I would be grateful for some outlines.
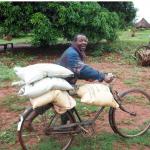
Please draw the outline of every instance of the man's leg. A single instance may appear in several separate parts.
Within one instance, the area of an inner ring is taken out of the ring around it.
[[[61,117],[62,125],[67,124],[67,122],[69,119],[66,112],[65,113],[61,115]],[[69,110],[72,115],[74,111],[74,110],[75,109],[70,109],[72,110]]]
[[[32,122],[39,114],[35,111],[33,110],[26,119],[24,125],[24,127],[30,131],[33,131],[34,129],[32,126]]]
[[[32,123],[35,118],[39,115],[41,115],[51,107],[52,107],[52,104],[47,104],[47,105],[37,108],[31,112],[27,118],[26,117],[25,124],[25,128],[30,129],[28,130],[33,130]]]

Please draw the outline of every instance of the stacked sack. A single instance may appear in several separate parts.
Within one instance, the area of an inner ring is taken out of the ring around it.
[[[16,74],[21,80],[22,81],[16,82],[15,82],[11,85],[17,85],[21,86],[21,87],[18,93],[21,96],[25,96],[29,97],[32,105],[34,109],[41,106],[45,105],[49,103],[53,103],[54,105],[55,110],[59,113],[63,113],[69,109],[75,107],[76,103],[76,101],[68,94],[67,90],[73,90],[73,88],[64,78],[70,77],[74,75],[70,70],[64,67],[60,66],[56,64],[40,63],[42,64],[37,64],[31,65],[24,67],[15,67],[14,70]]]
[[[115,101],[113,96],[111,92],[109,87],[106,85],[99,83],[95,83],[91,84],[86,84],[82,86],[81,85],[77,91],[78,96],[81,98],[81,102],[91,105],[102,106],[110,106],[116,108],[120,107],[119,106],[117,102]]]

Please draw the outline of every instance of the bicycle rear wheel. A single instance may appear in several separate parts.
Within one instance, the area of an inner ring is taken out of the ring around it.
[[[123,107],[127,112],[126,112],[120,109],[110,108],[109,115],[109,121],[112,128],[114,132],[124,137],[135,137],[143,134],[149,129],[150,125],[150,97],[145,91],[138,89],[131,89],[119,94],[121,101],[122,108]]]
[[[33,131],[30,131],[26,129],[25,121],[28,117],[34,110],[31,108],[25,111],[25,112],[20,119],[20,121],[18,125],[18,138],[21,146],[23,150],[26,150],[39,149],[39,145],[43,142],[48,139],[50,145],[46,148],[57,149],[55,148],[66,150],[70,145],[73,139],[73,135],[69,133],[65,134],[55,133],[55,134],[51,132],[51,128],[55,127],[53,126],[57,126],[61,125],[61,115],[57,114],[53,111],[52,110],[52,106],[51,108],[47,110],[42,114],[38,114],[32,122]],[[74,119],[73,116],[69,113],[67,112],[66,115],[67,115],[69,120],[68,119],[68,124],[76,121]]]

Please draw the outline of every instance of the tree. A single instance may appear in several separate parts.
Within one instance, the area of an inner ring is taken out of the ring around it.
[[[118,14],[120,22],[120,27],[123,28],[124,28],[132,24],[135,17],[136,17],[136,13],[137,9],[133,7],[135,6],[134,5],[133,2],[97,2],[101,5],[100,6],[104,7],[110,11],[111,12],[116,12]]]
[[[118,16],[115,12],[111,12],[106,9],[102,7],[96,2],[41,2],[0,2],[0,18],[3,20],[0,26],[3,27],[5,34],[10,34],[16,36],[19,34],[17,33],[32,31],[34,34],[33,43],[38,46],[42,45],[46,45],[57,42],[57,38],[65,38],[70,41],[74,35],[78,33],[84,33],[94,42],[102,40],[100,39],[113,40],[117,38],[116,32],[118,28],[119,20]]]
[[[0,26],[3,27],[3,33],[5,34],[9,34],[15,36],[19,35],[22,32],[29,32],[31,28],[30,17],[32,13],[33,15],[33,10],[31,5],[29,4],[31,3],[24,3],[6,2],[0,2],[0,17],[1,21]]]

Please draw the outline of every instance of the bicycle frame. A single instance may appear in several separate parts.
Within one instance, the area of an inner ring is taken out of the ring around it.
[[[51,132],[56,133],[77,133],[83,131],[87,132],[85,131],[87,130],[83,127],[88,127],[94,125],[95,123],[95,122],[103,111],[105,107],[106,106],[101,106],[103,107],[99,107],[99,108],[94,117],[95,118],[89,119],[88,119],[84,121],[80,118],[80,114],[79,116],[77,109],[76,111],[76,108],[74,108],[72,109],[76,116],[79,122],[73,123],[68,124],[70,125],[65,124],[67,125],[62,125],[57,127],[53,127],[53,130],[52,128]],[[121,100],[122,101],[119,96],[117,91],[113,91],[111,87],[110,86],[110,90],[113,95],[113,96],[115,100],[119,105],[119,109],[120,109],[125,112],[128,113],[133,116],[136,116],[136,113],[132,112],[130,112],[124,108],[121,104]],[[78,129],[81,129],[79,130],[73,130],[77,128],[78,126]],[[68,111],[70,114],[72,113]],[[110,126],[112,127],[111,124]]]
[[[62,125],[57,127],[53,127],[53,130],[52,128],[51,132],[59,134],[57,133],[77,133],[82,131],[82,130],[85,131],[87,130],[83,128],[89,126],[93,126],[91,125],[95,124],[95,122],[104,109],[106,107],[102,106],[104,107],[100,107],[95,116],[90,120],[88,120],[82,121],[76,109],[74,107],[73,110],[79,121],[80,122],[72,123],[68,124],[70,125],[65,124],[67,125]],[[76,128],[79,127],[78,129]],[[80,128],[81,130],[79,130]]]

